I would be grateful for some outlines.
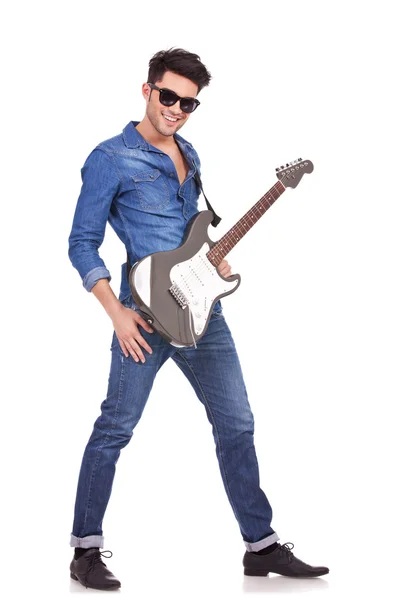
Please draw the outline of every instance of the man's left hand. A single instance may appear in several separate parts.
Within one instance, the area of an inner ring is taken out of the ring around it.
[[[223,259],[221,263],[219,264],[217,268],[220,274],[224,277],[228,277],[232,275],[231,271],[231,267],[228,263],[226,259]]]

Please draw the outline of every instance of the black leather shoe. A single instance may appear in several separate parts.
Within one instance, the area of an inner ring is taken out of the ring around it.
[[[120,588],[121,583],[106,566],[101,557],[106,557],[104,552],[110,552],[109,559],[112,555],[111,551],[100,552],[98,548],[90,548],[82,556],[77,559],[73,558],[70,564],[70,574],[71,578],[78,581],[87,588],[92,588],[102,590],[114,590]]]
[[[246,551],[243,558],[244,574],[252,576],[268,576],[269,572],[289,577],[316,577],[328,574],[330,570],[326,567],[320,566],[314,567],[307,564],[296,558],[291,550],[295,546],[290,542],[282,545],[278,544],[278,548],[266,555],[260,555],[253,552]]]

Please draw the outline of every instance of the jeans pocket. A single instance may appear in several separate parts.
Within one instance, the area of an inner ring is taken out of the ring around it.
[[[213,318],[224,317],[222,310],[222,305],[220,300],[218,300],[214,305],[212,310],[211,315]]]
[[[117,338],[115,330],[113,332],[112,339],[110,347],[110,351],[114,351],[117,350],[122,354],[123,354],[122,349],[119,342],[118,338]]]
[[[131,293],[129,295],[120,301],[123,306],[127,308],[132,308],[130,309],[136,310],[138,309],[137,305],[134,301]]]

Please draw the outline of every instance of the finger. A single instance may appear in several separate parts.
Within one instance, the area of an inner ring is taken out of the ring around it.
[[[224,261],[220,263],[217,268],[218,268],[219,272],[222,273],[226,267],[226,261],[225,263]]]
[[[126,358],[128,358],[130,354],[135,361],[136,362],[138,362],[138,358],[134,350],[128,340],[123,340],[118,338],[122,350]]]
[[[123,353],[126,358],[129,356],[129,353],[126,348],[125,344],[121,341],[119,341],[121,349]]]
[[[151,348],[143,337],[139,334],[136,337],[136,342],[138,343],[146,350],[151,354],[153,352]]]
[[[144,329],[150,333],[153,333],[153,329],[151,327],[142,317],[138,315],[137,325],[138,324],[140,324]]]
[[[145,358],[141,349],[139,345],[136,341],[137,340],[132,339],[130,345],[134,353],[135,353],[142,363],[146,362],[145,361]]]
[[[134,352],[131,348],[128,343],[120,342],[120,345],[121,347],[125,357],[128,358],[130,354],[132,357],[137,362],[139,360]]]
[[[135,361],[135,362],[139,362],[139,358],[131,347],[129,347],[129,353]]]
[[[223,260],[219,265],[221,274],[229,272],[231,270],[231,266],[228,262],[227,260]]]

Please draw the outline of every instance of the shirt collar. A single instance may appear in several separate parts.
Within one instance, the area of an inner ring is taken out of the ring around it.
[[[137,130],[136,127],[139,123],[139,121],[130,121],[125,127],[122,134],[125,145],[129,148],[139,148],[146,151],[153,151],[154,147],[149,144]],[[192,155],[193,145],[187,142],[184,138],[177,134],[173,136],[185,154],[189,154]]]

